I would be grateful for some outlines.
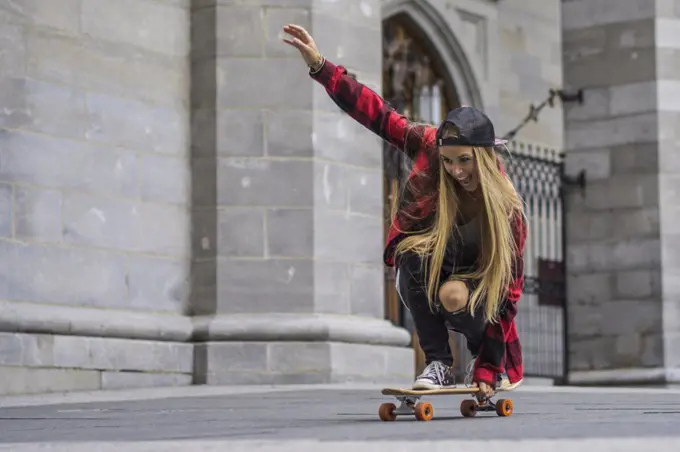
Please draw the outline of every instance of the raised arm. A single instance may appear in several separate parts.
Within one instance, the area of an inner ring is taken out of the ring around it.
[[[310,76],[322,85],[335,104],[359,123],[413,158],[417,152],[423,149],[425,140],[434,135],[434,130],[428,132],[429,127],[413,123],[395,110],[374,91],[349,76],[346,69],[342,66],[337,66],[328,60],[324,60],[323,65],[318,72],[310,72]]]
[[[310,76],[324,87],[330,97],[338,107],[362,125],[407,154],[411,159],[420,151],[424,149],[426,141],[434,139],[435,131],[434,127],[413,123],[395,110],[379,95],[347,74],[347,70],[341,66],[337,66],[321,57],[312,38],[304,28],[294,25],[287,25],[283,30],[294,38],[283,40],[298,49],[310,68]]]

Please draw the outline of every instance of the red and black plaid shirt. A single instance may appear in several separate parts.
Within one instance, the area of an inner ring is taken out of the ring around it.
[[[345,68],[326,61],[320,71],[309,75],[321,84],[338,107],[364,126],[406,154],[413,164],[397,213],[393,219],[386,242],[384,260],[387,265],[394,266],[394,248],[404,236],[404,231],[421,230],[432,218],[437,205],[440,162],[435,138],[436,129],[429,125],[413,123],[396,111],[376,93],[347,75]],[[475,381],[486,382],[494,387],[496,374],[505,371],[513,384],[523,378],[522,351],[514,318],[517,312],[517,304],[522,294],[524,282],[523,255],[527,232],[523,216],[519,214],[512,219],[514,236],[517,247],[513,268],[513,279],[508,288],[505,303],[505,313],[497,324],[489,324],[481,350],[477,358],[473,377]]]

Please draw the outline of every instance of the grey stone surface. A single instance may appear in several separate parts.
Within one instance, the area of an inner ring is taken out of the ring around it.
[[[60,0],[49,3],[30,0],[0,4],[0,40],[12,50],[0,53],[0,161],[0,214],[4,212],[0,235],[20,241],[1,240],[0,297],[11,301],[2,303],[3,363],[18,367],[45,366],[25,391],[60,389],[41,380],[62,368],[75,369],[73,388],[188,384],[194,366],[191,319],[182,315],[240,313],[328,313],[358,316],[321,324],[322,337],[375,344],[362,349],[368,363],[385,345],[406,340],[408,334],[385,323],[367,324],[364,317],[381,318],[383,307],[381,264],[382,242],[381,148],[377,139],[329,103],[318,104],[320,87],[309,79],[304,62],[279,40],[282,25],[292,22],[308,23],[339,63],[348,64],[378,90],[380,70],[380,3],[353,1],[342,18],[332,4],[304,1],[238,3],[178,0],[126,0],[114,4],[101,0]],[[284,381],[329,381],[353,377],[352,368],[327,366],[321,379],[304,366],[345,352],[317,346],[318,337],[300,349],[316,350],[317,355],[298,354],[298,361],[285,361],[289,343],[268,348],[268,367]],[[410,348],[400,349],[407,375],[411,368]],[[398,358],[379,371],[388,372],[399,367]],[[254,329],[250,338],[270,334]]]
[[[167,260],[131,255],[127,260],[119,254],[95,250],[75,250],[66,248],[48,247],[43,248],[37,245],[25,245],[9,242],[0,242],[0,248],[5,256],[11,257],[11,265],[6,263],[2,266],[3,282],[0,286],[0,292],[5,299],[28,300],[52,304],[87,306],[181,312],[187,300],[187,285],[188,271],[187,264],[176,260]],[[83,278],[90,283],[85,286]],[[149,269],[150,264],[155,268]]]
[[[188,145],[188,130],[186,113],[183,108],[160,107],[132,100],[97,93],[86,96],[87,112],[90,119],[85,135],[90,140],[104,142],[134,150],[177,155],[185,155]]]
[[[95,390],[101,388],[100,372],[91,370],[38,368],[18,367],[0,366],[0,371],[3,377],[0,386],[0,393],[4,395],[9,394],[23,394],[44,393],[79,390]]]
[[[144,310],[160,312],[186,313],[189,307],[190,285],[191,272],[188,262],[182,259],[172,259],[144,256],[131,256],[127,260],[127,278],[128,292],[127,303],[123,306],[127,309]]]
[[[0,21],[3,25],[0,29],[0,47],[7,50],[0,54],[0,75],[24,75],[26,67],[26,43],[22,27],[16,24],[6,23],[4,17]]]
[[[130,45],[100,40],[85,36],[77,36],[65,35],[46,28],[32,28],[26,31],[25,44],[26,48],[25,57],[26,72],[31,78],[62,83],[84,89],[107,93],[117,96],[131,97],[153,102],[162,105],[182,105],[188,101],[188,94],[186,82],[187,72],[186,63],[183,59],[171,57],[140,49],[130,52]],[[21,58],[20,49],[17,49],[15,58]],[[154,3],[148,0],[144,3]]]
[[[265,257],[265,248],[266,242],[265,238],[266,210],[262,208],[236,207],[234,208],[222,208],[217,211],[217,240],[215,244],[217,254],[221,256],[230,257]]]
[[[222,206],[311,206],[313,197],[312,185],[313,175],[312,171],[313,167],[312,162],[305,160],[282,160],[225,158],[218,160],[218,168],[217,203]]]
[[[618,3],[614,0],[596,0],[592,1],[584,0],[572,0],[567,2],[563,2],[562,11],[564,23],[563,28],[566,30],[570,30],[620,22],[631,22],[644,19],[653,19],[656,14],[656,2],[653,0],[644,0]]]
[[[192,384],[192,375],[188,374],[175,374],[128,372],[101,372],[101,388],[104,390],[118,390],[134,388],[171,387],[187,386]]]
[[[314,126],[315,154],[320,160],[324,160],[375,169],[382,169],[382,147],[380,138],[373,134],[367,133],[365,129],[350,117],[337,111],[335,104],[327,105],[328,97],[320,86],[315,86],[315,102],[323,105],[316,105],[317,110],[322,111],[315,111],[313,120]],[[326,112],[320,109],[326,107]]]
[[[81,306],[116,306],[126,297],[127,291],[125,283],[125,258],[119,254],[107,251],[41,246],[42,245],[5,241],[0,241],[0,255],[4,256],[2,267],[3,282],[0,286],[0,298],[7,300],[29,300],[35,302]]]
[[[264,22],[265,11],[258,4],[246,3],[231,5],[218,5],[214,8],[201,9],[199,13],[216,15],[215,19],[219,25],[216,30],[215,43],[217,56],[244,57],[262,57],[265,43]],[[196,57],[202,57],[200,49]],[[253,33],[253,30],[258,30],[258,33]]]
[[[80,0],[56,0],[53,2],[45,3],[38,0],[28,0],[19,2],[13,1],[4,2],[0,7],[0,16],[12,22],[27,23],[32,25],[52,28],[67,32],[75,33],[79,31],[79,24]]]
[[[212,385],[235,384],[271,384],[278,382],[285,384],[293,384],[398,381],[412,378],[411,348],[357,344],[318,342],[210,342],[198,345],[196,350],[198,380]]]
[[[13,234],[13,199],[12,186],[7,184],[0,184],[0,236],[5,237],[11,237]]]
[[[634,176],[629,174],[627,175],[615,175],[608,178],[605,183],[591,181],[586,189],[585,207],[591,211],[615,209],[626,209],[652,207],[658,205],[658,179],[656,175],[650,174],[642,174]]]
[[[350,314],[351,310],[350,302],[354,302],[350,291],[352,282],[351,277],[351,267],[347,264],[342,262],[314,261],[314,289],[315,293],[314,298],[314,311],[317,313]],[[371,300],[372,306],[375,306],[374,300]]]
[[[598,53],[581,57],[574,63],[565,66],[565,78],[571,86],[580,86],[587,85],[604,86],[612,84],[619,85],[646,82],[655,77],[654,65],[656,60],[656,53],[654,48],[643,48],[635,50],[636,58],[630,59],[631,49],[624,48],[600,54]]]
[[[463,33],[471,42],[465,53],[478,58],[485,66],[485,76],[477,76],[478,80],[486,78],[488,85],[481,87],[482,93],[498,93],[499,102],[495,122],[497,133],[502,134],[512,129],[524,119],[530,104],[535,104],[548,95],[548,89],[563,85],[562,51],[568,49],[567,42],[563,38],[561,30],[562,19],[561,2],[528,0],[524,1],[510,0],[495,3],[496,11],[489,13],[484,4],[459,3],[455,12],[468,19],[457,26],[452,26],[455,35],[460,28],[467,30]],[[543,110],[537,123],[528,122],[518,136],[523,140],[562,149],[564,140],[563,116],[567,113],[566,106],[558,108],[547,108]],[[524,67],[516,63],[528,60],[533,63]],[[509,69],[513,64],[519,71]],[[449,5],[443,1],[434,3]],[[487,111],[493,112],[493,108],[487,107]]]
[[[219,313],[230,313],[311,312],[313,307],[314,281],[313,261],[307,260],[278,258],[253,260],[249,259],[235,259],[219,258],[217,265],[217,308]]]
[[[610,243],[592,243],[585,245],[571,245],[568,251],[567,261],[574,273],[584,272],[618,270],[632,270],[638,268],[658,267],[661,263],[661,245],[659,239],[639,239]]]
[[[674,190],[672,182],[664,187],[666,173],[674,180],[673,158],[665,166],[662,159],[671,141],[677,140],[676,77],[667,75],[674,63],[663,61],[675,45],[669,23],[659,18],[670,14],[669,5],[652,2],[622,2],[616,10],[609,8],[610,0],[582,1],[562,2],[565,51],[563,56],[565,84],[573,88],[585,87],[585,105],[569,108],[566,117],[567,168],[572,174],[584,168],[589,175],[584,198],[570,195],[567,221],[569,285],[569,339],[570,362],[577,380],[590,382],[663,380],[671,377],[666,370],[675,366],[677,351],[663,347],[672,342],[668,306],[669,296],[664,287],[680,252],[674,245],[668,224],[674,223],[676,209],[668,201]],[[649,367],[656,368],[655,374],[647,372]]]
[[[382,266],[374,265],[353,265],[349,271],[349,277],[351,308],[351,314],[379,318],[384,318],[384,306],[374,302],[383,296],[384,284],[376,284],[376,280],[382,282],[384,279],[384,270]]]
[[[193,369],[193,344],[148,341],[114,338],[104,338],[58,335],[30,335],[11,333],[0,333],[3,344],[0,365],[7,365],[33,367],[47,367],[94,370],[149,372],[147,371],[186,373],[191,373]]]
[[[565,163],[565,171],[570,174],[577,174],[585,170],[587,171],[587,178],[588,182],[592,181],[605,180],[611,175],[612,169],[612,153],[611,149],[606,148],[602,149],[592,149],[581,151],[574,151],[570,152],[569,158]]]
[[[680,68],[680,51],[676,48],[657,48],[657,72],[659,79],[674,79],[678,72],[678,68]]]
[[[205,147],[207,154],[238,157],[259,157],[265,155],[265,112],[258,110],[224,110],[214,112],[197,111],[195,117],[200,119],[204,117],[214,121],[216,125],[216,131],[214,135],[214,143],[203,143],[204,139],[208,140],[212,138],[208,134],[196,133],[192,139],[199,152]],[[267,137],[275,135],[275,131],[269,130]],[[203,126],[197,124],[198,130]]]
[[[187,244],[188,220],[185,207],[118,200],[85,194],[74,194],[65,195],[63,203],[64,241],[71,244],[92,247],[114,248],[122,251],[151,253],[168,256],[183,257],[190,255]]]
[[[349,210],[354,213],[366,215],[373,217],[381,217],[383,214],[383,176],[381,171],[364,171],[356,169],[347,169],[348,177],[348,188],[349,192],[348,196]]]
[[[191,178],[189,161],[186,156],[176,157],[149,153],[140,155],[139,159],[140,177],[140,196],[143,201],[155,203],[167,203],[185,205],[189,204],[191,193]]]
[[[201,318],[194,336],[210,343],[198,346],[197,358],[200,380],[213,384],[232,382],[318,382],[346,378],[348,371],[318,364],[331,361],[334,352],[318,340],[378,341],[401,332],[388,324],[367,324],[359,317],[343,317],[335,323],[312,316],[316,313],[373,316],[383,311],[382,276],[378,271],[365,275],[353,270],[358,263],[376,269],[382,266],[382,189],[379,174],[382,155],[377,139],[333,105],[319,103],[322,88],[311,80],[300,57],[280,41],[282,25],[299,20],[310,25],[319,46],[331,52],[341,49],[337,63],[353,60],[354,69],[367,74],[379,74],[380,17],[365,10],[379,5],[351,3],[350,17],[332,18],[325,3],[230,3],[206,1],[194,4],[195,29],[191,39],[201,50],[191,58],[195,85],[192,103],[192,157],[194,188],[194,231],[200,231],[201,239],[193,238],[194,256],[201,258],[199,281],[195,281],[194,312],[220,314],[216,319]],[[240,341],[275,341],[264,351],[252,344],[245,345],[260,367],[243,375],[219,366],[244,359]],[[286,361],[287,340],[299,340],[297,360]],[[299,314],[299,323],[277,319],[277,313]],[[372,26],[346,18],[371,16]],[[214,304],[208,298],[213,290],[217,292]],[[259,355],[269,359],[264,370]],[[263,29],[252,39],[252,29]],[[334,122],[319,123],[320,116]],[[236,353],[230,360],[222,353]],[[338,149],[331,157],[329,146]],[[362,195],[368,190],[376,191],[370,196]],[[352,291],[352,279],[359,281]]]
[[[207,158],[193,156],[191,164],[192,194],[192,207],[195,209],[205,209],[209,208],[214,211],[217,200],[217,177],[218,179],[217,163],[214,158]],[[196,224],[196,219],[191,220]]]
[[[123,0],[119,2],[111,3],[105,0],[82,0],[80,23],[81,31],[94,37],[109,41],[120,42],[165,55],[174,56],[187,56],[190,47],[188,10],[159,2],[147,0]],[[140,17],[145,19],[140,22]]]
[[[653,113],[641,113],[641,114],[607,118],[596,121],[572,122],[566,131],[566,140],[570,149],[575,148],[595,148],[653,142],[658,139],[657,115]]]
[[[15,237],[43,242],[57,243],[62,241],[63,235],[62,217],[61,213],[63,205],[61,192],[53,189],[33,189],[22,187],[16,187],[13,200],[14,209],[13,218],[14,216]],[[12,215],[9,211],[7,217],[11,222]]]
[[[138,192],[138,157],[132,152],[103,145],[70,140],[54,137],[0,129],[0,154],[3,164],[0,170],[0,179],[5,182],[44,187],[74,190],[119,197],[135,197]],[[64,166],[62,162],[70,162]]]
[[[289,109],[302,110],[311,108],[313,99],[311,83],[305,79],[306,66],[299,58],[293,59],[258,59],[252,58],[218,57],[216,64],[217,72],[221,75],[218,79],[218,91],[217,104],[219,108],[277,108],[284,106]],[[276,71],[275,83],[272,80],[272,70]],[[248,78],[242,75],[248,73]],[[256,91],[258,96],[252,96]]]
[[[180,397],[135,400],[129,399],[88,402],[86,398],[75,404],[65,397],[65,402],[47,405],[11,406],[2,408],[0,415],[4,420],[0,429],[3,445],[12,450],[41,443],[64,444],[62,450],[93,450],[89,441],[112,444],[119,449],[124,440],[126,449],[137,450],[134,441],[154,441],[141,450],[164,449],[166,442],[172,441],[179,447],[170,450],[257,450],[317,450],[322,447],[332,450],[362,449],[417,450],[422,447],[449,449],[459,447],[474,449],[487,446],[495,448],[516,447],[529,451],[550,450],[563,451],[580,449],[634,451],[647,445],[664,450],[675,450],[679,437],[676,431],[678,391],[650,390],[620,390],[600,391],[558,390],[527,387],[510,395],[514,402],[514,414],[502,420],[492,413],[482,413],[475,419],[463,419],[458,409],[462,397],[427,397],[435,411],[434,420],[424,424],[405,416],[392,423],[383,423],[378,418],[377,410],[380,403],[393,402],[394,398],[380,395],[380,387],[324,387],[318,389],[302,386],[285,390],[226,390],[220,393],[192,394],[189,389]],[[220,447],[190,449],[199,440],[221,440]],[[414,441],[423,436],[423,428],[428,430],[427,440]],[[629,448],[625,442],[640,439]],[[476,431],[475,439],[470,437],[470,428]],[[309,441],[305,447],[296,441]],[[608,417],[616,413],[616,422]],[[539,439],[547,442],[534,444]]]
[[[325,55],[356,73],[361,80],[380,92],[381,10],[389,5],[379,0],[339,2],[304,0],[127,0],[112,4],[104,0],[6,1],[0,10],[0,105],[0,188],[0,235],[22,242],[1,241],[0,250],[9,263],[1,264],[0,296],[28,306],[4,324],[25,324],[40,330],[135,336],[183,336],[185,319],[175,315],[164,330],[160,316],[136,317],[142,311],[215,314],[323,313],[382,318],[382,154],[379,140],[338,110],[320,86],[312,82],[295,51],[280,42],[282,24],[292,22],[309,25]],[[446,10],[444,1],[432,0],[445,23],[450,23],[474,67],[465,73],[478,75],[485,106],[502,111],[499,131],[511,128],[552,87],[586,87],[586,104],[567,108],[567,149],[572,152],[568,171],[588,170],[586,199],[570,198],[568,260],[571,270],[569,292],[578,303],[571,324],[582,336],[624,311],[627,317],[606,327],[608,337],[592,355],[611,366],[635,366],[634,350],[643,365],[664,366],[658,355],[673,364],[673,336],[679,241],[672,228],[678,218],[674,200],[680,163],[676,150],[678,85],[677,7],[670,0],[615,3],[611,0],[557,2],[532,0],[484,4],[466,1]],[[562,148],[562,109],[545,109],[538,124],[530,124],[521,132],[531,140]],[[94,307],[75,311],[73,321],[50,310],[60,305]],[[281,371],[285,381],[316,381],[318,374],[293,374]],[[565,81],[561,65],[560,11],[564,20]],[[551,310],[531,311],[548,329]],[[663,306],[663,333],[650,335],[650,326],[659,322]],[[543,350],[529,339],[526,353],[534,357]]]
[[[317,226],[314,221],[315,215],[312,209],[268,209],[266,217],[267,250],[266,255],[273,258],[281,257],[310,258],[314,256],[315,248],[315,230]]]
[[[247,313],[215,316],[201,316],[193,318],[194,330],[194,337],[199,340],[232,341],[293,341],[302,343],[323,341],[365,345],[396,346],[408,346],[411,340],[409,333],[403,329],[394,328],[389,321],[362,316],[327,314],[308,314],[286,313],[258,314]]]
[[[358,22],[353,19],[362,15],[360,11],[349,12],[345,7],[340,13],[337,5],[325,8],[322,6],[312,17],[311,31],[319,48],[324,49],[325,55],[337,64],[341,64],[353,71],[369,74],[380,74],[382,48],[377,43],[381,42],[381,31],[379,19],[377,15],[366,17],[364,23]],[[317,2],[321,5],[327,2]],[[372,21],[370,25],[365,22]]]
[[[638,174],[647,173],[655,173],[666,166],[661,163],[659,152],[655,151],[660,148],[660,143],[637,143],[633,144],[615,147],[611,148],[611,155],[615,157],[611,159],[611,167],[614,174],[629,174],[634,173]]]
[[[350,180],[354,172],[363,172],[361,169],[323,160],[315,162],[314,169],[314,204],[320,209],[339,212],[349,212],[350,192]]]
[[[164,314],[118,310],[108,310],[98,307],[86,308],[79,306],[66,306],[19,302],[3,301],[0,305],[0,331],[41,334],[69,335],[140,339],[185,342],[191,337],[192,331],[191,320],[184,316],[168,313]]]
[[[671,151],[674,149],[673,140],[665,140],[659,143],[659,149],[660,153],[659,158],[659,167],[662,173],[667,172],[673,172],[677,173],[678,170],[680,170],[680,159],[676,152]]]
[[[264,116],[266,120],[266,141],[267,155],[279,157],[311,157],[314,153],[314,126],[312,113],[308,111],[299,111],[295,112],[271,110],[266,110]]]
[[[656,298],[660,296],[662,292],[660,273],[654,270],[645,269],[641,270],[619,272],[616,276],[616,292],[621,299],[643,299]]]
[[[379,264],[383,249],[383,226],[381,217],[370,217],[343,212],[329,211],[323,211],[315,213],[315,228],[314,232],[315,252],[318,257],[331,260],[349,260],[355,263],[372,264]]]
[[[82,137],[85,129],[87,116],[85,100],[85,93],[77,89],[39,81],[28,80],[21,78],[5,78],[0,80],[0,102],[4,106],[3,111],[0,115],[0,126],[15,129],[20,129],[72,137]]]

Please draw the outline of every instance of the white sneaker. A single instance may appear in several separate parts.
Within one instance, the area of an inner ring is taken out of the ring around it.
[[[499,375],[499,378],[497,384],[497,389],[504,391],[513,391],[522,384],[523,380],[524,379],[520,379],[517,383],[510,383],[509,379],[505,373]]]
[[[506,373],[503,373],[498,375],[496,386],[496,390],[508,391],[512,391],[521,385],[524,379],[522,379],[515,383],[511,383]],[[474,357],[469,363],[466,369],[465,384],[467,387],[471,387],[473,383]]]

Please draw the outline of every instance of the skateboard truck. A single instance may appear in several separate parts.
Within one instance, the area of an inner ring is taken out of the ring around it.
[[[432,419],[434,414],[434,409],[430,403],[417,403],[421,396],[396,396],[396,398],[400,403],[399,407],[397,407],[391,403],[385,403],[380,406],[379,411],[379,416],[382,421],[395,421],[398,415],[414,415],[418,421],[428,421]]]

